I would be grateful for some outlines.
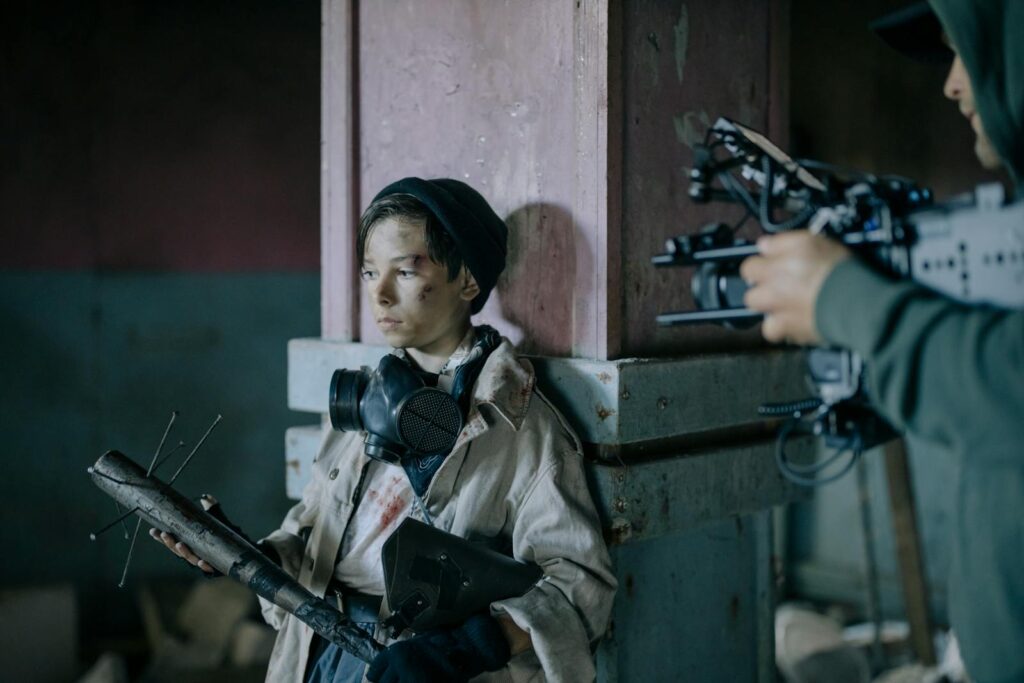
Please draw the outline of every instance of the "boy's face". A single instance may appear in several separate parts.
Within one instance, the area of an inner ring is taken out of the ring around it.
[[[419,350],[425,353],[453,351],[466,331],[472,299],[479,293],[479,288],[466,268],[452,281],[448,281],[448,268],[431,260],[428,254],[423,223],[392,217],[381,220],[371,230],[366,241],[364,260],[361,273],[377,325],[391,346]]]

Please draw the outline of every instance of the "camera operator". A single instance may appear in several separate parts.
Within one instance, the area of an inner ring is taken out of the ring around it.
[[[951,482],[952,558],[949,581],[949,613],[968,670],[975,681],[1024,681],[1024,312],[962,305],[908,281],[894,281],[872,270],[836,241],[803,230],[763,237],[758,243],[760,255],[746,259],[739,272],[751,287],[744,298],[747,306],[765,313],[762,332],[768,341],[844,346],[862,355],[868,368],[869,393],[877,408],[911,438],[948,451],[956,457],[958,481]],[[876,23],[877,32],[898,50],[918,58],[944,54],[953,61],[944,88],[976,133],[975,153],[984,168],[1006,167],[1018,188],[1024,179],[1024,0],[933,0],[911,6]]]

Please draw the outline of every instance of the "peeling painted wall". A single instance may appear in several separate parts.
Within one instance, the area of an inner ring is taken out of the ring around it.
[[[578,260],[576,245],[589,227],[574,224],[573,19],[572,3],[486,3],[458,2],[359,2],[360,208],[365,207],[381,187],[402,176],[451,177],[467,182],[481,192],[510,226],[509,265],[479,320],[495,324],[529,351],[555,355],[572,354],[573,295],[577,270],[593,266]],[[361,339],[369,343],[383,343],[368,311],[362,311]]]
[[[693,144],[703,141],[705,131],[720,116],[729,116],[764,132],[769,129],[770,1],[742,0],[734,2],[665,2],[624,4],[623,48],[624,134],[622,271],[624,290],[623,356],[678,355],[694,351],[722,351],[761,345],[755,335],[731,332],[713,326],[667,329],[658,327],[653,318],[663,311],[693,309],[690,287],[691,269],[654,269],[649,258],[662,250],[668,236],[697,232],[709,221],[733,222],[742,214],[733,207],[723,205],[697,206],[687,196]]]
[[[768,128],[772,82],[774,11],[784,2],[747,0],[724,3],[598,3],[546,2],[485,3],[462,0],[440,3],[359,3],[349,25],[355,33],[356,104],[353,157],[358,155],[358,205],[362,209],[382,185],[404,175],[451,176],[475,185],[508,220],[512,231],[509,267],[480,320],[494,323],[530,353],[610,358],[757,347],[755,335],[736,335],[714,329],[658,330],[653,317],[666,308],[691,308],[687,272],[658,273],[649,262],[670,234],[696,231],[709,218],[732,219],[738,214],[730,207],[696,208],[687,200],[687,172],[694,144],[718,115],[729,115],[763,129]],[[329,329],[348,329],[347,298],[325,310]],[[382,341],[365,310],[355,337],[370,344]],[[348,138],[330,142],[334,163],[343,163]],[[331,16],[344,15],[345,2],[328,1]],[[346,230],[343,219],[330,224],[332,235]],[[339,44],[336,61],[345,61],[348,47]],[[328,63],[344,79],[347,68]]]

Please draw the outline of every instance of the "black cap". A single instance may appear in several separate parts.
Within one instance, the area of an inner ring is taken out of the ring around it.
[[[942,40],[943,28],[937,16],[927,1],[920,1],[875,20],[869,24],[870,28],[891,47],[906,56],[919,61],[934,63],[948,63],[954,58],[954,52]]]
[[[376,195],[374,201],[390,195],[407,194],[419,199],[437,218],[454,241],[467,267],[482,290],[472,302],[471,309],[473,313],[480,312],[506,264],[508,227],[478,192],[461,181],[445,178],[426,180],[414,177],[408,177],[387,186]]]

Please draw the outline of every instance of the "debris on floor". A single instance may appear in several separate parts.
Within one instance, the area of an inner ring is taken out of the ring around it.
[[[276,632],[262,621],[255,598],[249,590],[232,580],[222,578],[200,579],[186,586],[174,582],[144,584],[137,594],[145,641],[148,646],[146,661],[134,661],[114,652],[105,652],[77,683],[256,683],[264,680]]]
[[[130,679],[124,658],[117,654],[108,652],[103,654],[89,670],[76,683],[129,683]]]
[[[804,607],[786,604],[777,608],[775,621],[776,665],[787,683],[869,683],[871,679],[869,662],[863,651],[844,641],[842,625],[834,619]]]
[[[909,644],[910,638],[909,626],[903,621],[882,621],[877,646],[874,623],[856,623],[844,626],[837,616],[843,613],[842,608],[826,609],[824,614],[805,604],[787,603],[776,609],[775,632],[777,669],[787,683],[970,683],[961,660],[956,639],[951,632],[937,631],[934,640],[940,663],[936,666],[925,666],[915,661]],[[881,656],[872,658],[873,647]]]
[[[40,683],[62,683],[74,679],[78,669],[78,611],[75,591],[69,583],[20,588],[6,588],[0,591],[0,676],[5,681],[34,681]]]

